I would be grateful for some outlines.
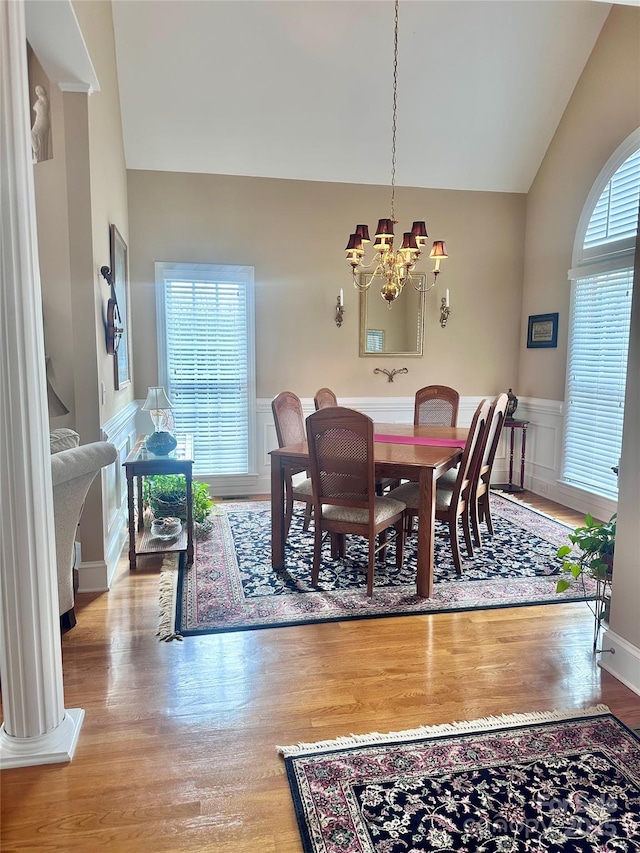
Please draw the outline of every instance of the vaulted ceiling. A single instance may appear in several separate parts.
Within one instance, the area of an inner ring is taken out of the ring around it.
[[[113,12],[126,158],[128,168],[198,172],[388,185],[391,174],[391,130],[394,8],[390,0],[114,0]],[[583,0],[401,0],[399,14],[397,184],[422,187],[527,192],[608,13],[610,4]]]

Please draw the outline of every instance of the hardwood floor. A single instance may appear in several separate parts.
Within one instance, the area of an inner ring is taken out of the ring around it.
[[[70,764],[5,771],[2,775],[1,851],[40,851],[143,853],[206,851],[215,853],[298,853],[302,850],[282,760],[274,746],[330,738],[345,734],[395,730],[496,714],[581,707],[604,701],[627,725],[640,726],[640,698],[598,667],[591,653],[593,620],[584,603],[343,622],[214,635],[167,643],[157,642],[158,564],[142,563],[132,576],[124,559],[109,594],[77,596],[78,625],[62,638],[66,708],[84,707],[86,716],[75,758]],[[582,516],[530,494],[525,500],[573,525],[582,522]]]

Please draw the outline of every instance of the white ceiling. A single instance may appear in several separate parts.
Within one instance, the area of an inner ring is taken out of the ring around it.
[[[378,184],[390,183],[393,40],[393,0],[114,0],[113,12],[126,160],[128,168]],[[610,4],[575,0],[401,0],[399,18],[397,185],[439,188],[527,192],[610,9]]]

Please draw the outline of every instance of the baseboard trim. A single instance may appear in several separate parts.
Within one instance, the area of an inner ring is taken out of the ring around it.
[[[103,592],[109,590],[109,576],[107,563],[102,559],[97,561],[81,563],[77,568],[78,574],[78,592]]]
[[[599,666],[616,678],[635,693],[640,695],[640,650],[608,628],[603,634],[601,645],[603,651],[598,662]]]

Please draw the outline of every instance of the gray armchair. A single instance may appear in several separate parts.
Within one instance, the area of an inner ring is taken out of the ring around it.
[[[101,441],[78,446],[79,435],[71,430],[55,430],[50,436],[54,513],[59,601],[62,628],[70,628],[75,625],[73,571],[74,546],[77,529],[88,490],[100,469],[114,462],[117,457],[116,448],[110,443]]]

